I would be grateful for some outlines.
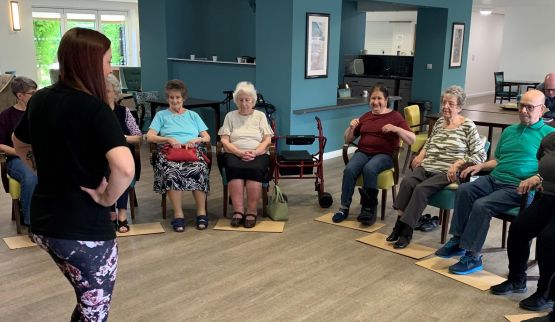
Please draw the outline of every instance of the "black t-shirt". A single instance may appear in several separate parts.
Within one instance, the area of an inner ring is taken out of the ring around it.
[[[26,111],[21,121],[15,130],[16,137],[22,141],[31,144],[37,167],[38,182],[31,203],[31,229],[33,233],[55,238],[89,241],[109,240],[115,238],[115,232],[110,220],[109,209],[94,202],[88,194],[80,189],[80,186],[96,188],[109,169],[105,154],[112,148],[127,145],[119,124],[112,110],[98,98],[59,83],[38,91],[30,100]]]

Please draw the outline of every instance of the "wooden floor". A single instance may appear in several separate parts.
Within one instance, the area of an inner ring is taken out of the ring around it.
[[[147,160],[147,147],[143,146],[143,175],[137,187],[139,205],[137,223],[160,221],[166,230],[164,234],[119,238],[119,269],[110,315],[111,321],[504,321],[503,314],[528,313],[518,308],[518,302],[527,295],[497,296],[475,289],[415,265],[415,260],[365,245],[354,240],[366,233],[316,222],[314,218],[337,209],[343,165],[339,157],[325,162],[326,190],[333,194],[335,204],[329,209],[320,209],[311,180],[283,180],[282,188],[289,198],[290,218],[282,234],[244,233],[209,230],[201,231],[192,228],[194,209],[191,195],[187,193],[184,204],[188,224],[185,233],[174,233],[169,226],[170,219],[162,221],[159,196],[152,192],[152,171]],[[76,302],[71,287],[46,253],[36,247],[10,251],[2,242],[0,246],[0,321],[67,321]],[[217,169],[213,169],[208,205],[211,228],[222,215],[221,181]],[[15,226],[10,220],[10,198],[3,192],[0,196],[0,237],[15,236]],[[500,252],[484,254],[484,269],[504,276],[507,272],[506,253]],[[414,242],[435,248],[439,247],[440,231],[426,233],[415,232]],[[493,220],[485,247],[499,246],[501,229],[499,220]],[[388,209],[382,233],[390,233],[395,214],[388,199]],[[529,294],[535,290],[535,282],[529,282]],[[430,208],[425,211],[437,215],[437,209]],[[358,212],[357,195],[353,211]]]

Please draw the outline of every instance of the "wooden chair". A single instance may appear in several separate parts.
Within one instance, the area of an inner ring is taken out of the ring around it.
[[[499,103],[502,104],[504,99],[508,101],[512,99],[516,99],[518,95],[518,87],[513,91],[513,85],[505,85],[504,78],[504,72],[494,72],[495,87],[494,104],[499,98]],[[508,87],[508,91],[505,90],[505,87]]]
[[[404,112],[405,120],[409,125],[410,129],[414,132],[416,136],[414,144],[408,146],[405,160],[402,172],[404,173],[409,163],[413,158],[421,149],[424,145],[428,137],[428,132],[422,132],[422,126],[426,124],[421,123],[420,109],[418,105],[411,105],[404,108]]]
[[[17,234],[21,234],[22,229],[21,218],[21,205],[20,198],[21,188],[20,183],[16,180],[12,178],[7,175],[7,157],[4,152],[0,152],[0,167],[1,177],[2,183],[6,192],[10,194],[12,201],[12,212],[11,210],[12,220],[16,221],[16,226]]]
[[[135,217],[135,207],[138,207],[138,204],[136,196],[136,190],[135,188],[136,182],[140,180],[140,171],[141,159],[140,155],[141,143],[134,143],[133,146],[134,147],[132,151],[135,165],[135,177],[131,183],[128,191],[129,195],[129,205],[132,219],[134,223]],[[139,167],[139,169],[136,168]]]
[[[150,156],[151,164],[154,165],[160,146],[154,143],[150,143],[149,148],[150,146]],[[209,161],[208,168],[209,174],[210,174],[212,166],[213,160],[213,156],[212,147],[210,142],[206,142],[205,145],[207,152],[207,156],[210,162]],[[162,196],[161,202],[162,214],[163,219],[166,219],[167,208],[166,197],[167,193],[163,193]],[[206,203],[207,205],[207,200]]]
[[[218,168],[222,177],[223,189],[223,213],[224,217],[227,217],[228,205],[232,204],[228,189],[228,180],[227,182],[225,163],[223,158],[224,150],[223,144],[219,140],[216,149],[217,163],[218,161]],[[268,148],[270,161],[266,178],[262,181],[262,195],[263,217],[267,217],[268,194],[269,190],[270,183],[274,172],[275,164],[275,146],[272,142]]]
[[[399,151],[400,147],[394,148],[393,159],[393,168],[385,170],[379,173],[377,180],[377,189],[382,190],[381,207],[381,220],[384,220],[385,216],[385,212],[387,197],[387,191],[390,187],[392,191],[392,198],[394,202],[396,198],[396,187],[398,183],[399,179]],[[343,160],[345,165],[349,162],[348,149],[352,146],[358,146],[351,142],[350,144],[344,144],[342,151]],[[363,186],[363,178],[361,174],[357,179],[356,186]]]

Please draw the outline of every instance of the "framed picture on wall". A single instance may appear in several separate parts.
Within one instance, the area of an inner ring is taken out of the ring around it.
[[[449,68],[460,68],[462,64],[464,39],[464,34],[465,24],[461,23],[455,22],[452,28],[452,38],[450,56]]]
[[[306,45],[305,78],[325,78],[328,74],[328,63],[329,41],[329,30],[330,16],[329,14],[315,13],[306,13]]]

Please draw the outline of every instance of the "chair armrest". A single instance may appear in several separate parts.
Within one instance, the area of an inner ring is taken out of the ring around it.
[[[348,151],[349,147],[353,146],[354,147],[358,147],[358,145],[356,143],[352,142],[347,144],[348,143],[343,144],[342,151],[342,155],[345,166],[349,162]]]
[[[394,168],[394,174],[393,172],[394,178],[394,182],[396,185],[399,181],[399,172],[400,174],[399,162],[400,150],[401,148],[402,147],[398,146],[394,148],[392,157]]]

